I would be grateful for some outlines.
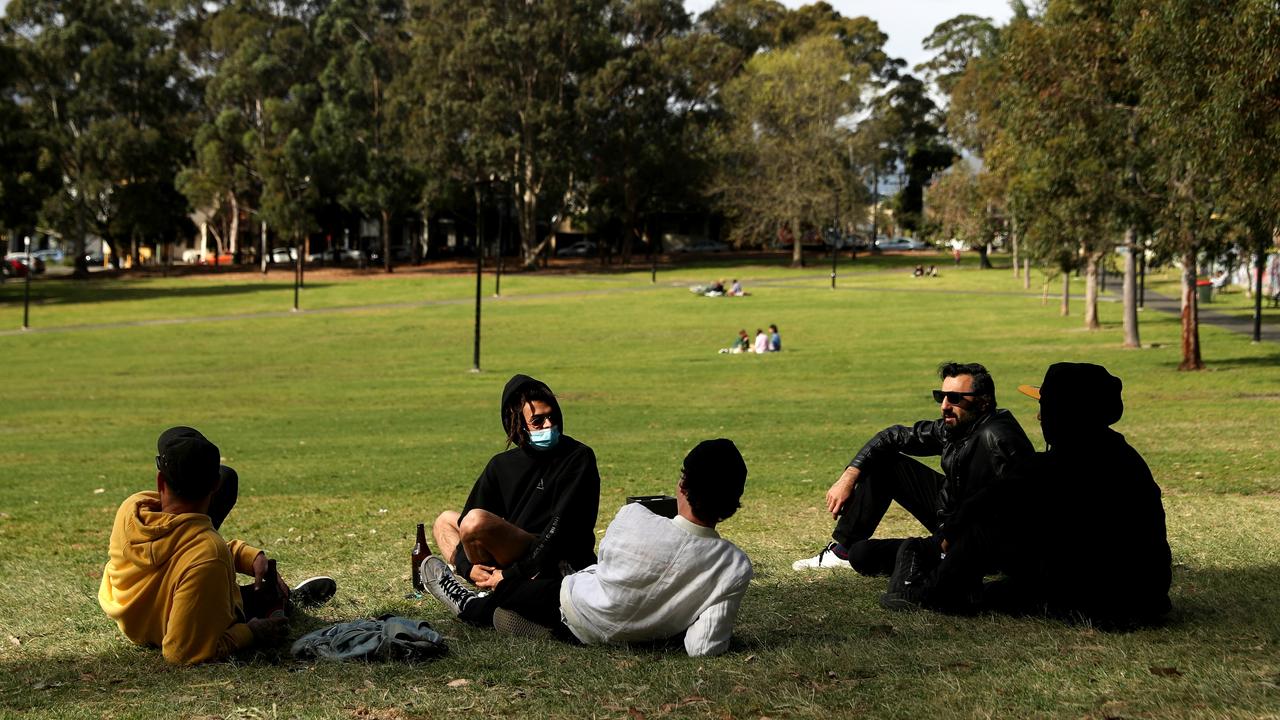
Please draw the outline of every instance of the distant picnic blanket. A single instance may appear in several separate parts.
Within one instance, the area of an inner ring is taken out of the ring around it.
[[[421,661],[443,656],[448,649],[443,637],[425,621],[389,615],[374,619],[364,619],[336,624],[304,635],[294,642],[290,654],[301,659],[311,659],[383,661],[388,660]]]

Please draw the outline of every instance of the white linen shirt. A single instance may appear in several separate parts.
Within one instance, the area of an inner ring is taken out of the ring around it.
[[[587,644],[652,641],[669,638],[685,631],[684,644],[689,656],[718,655],[727,650],[736,615],[753,574],[749,557],[732,542],[722,539],[714,529],[701,526],[680,517],[666,519],[635,503],[624,506],[611,522],[599,547],[599,563],[564,578],[560,593],[561,614],[566,625],[578,639]]]

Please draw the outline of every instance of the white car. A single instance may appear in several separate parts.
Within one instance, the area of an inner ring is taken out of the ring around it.
[[[269,260],[272,264],[293,264],[296,260],[297,254],[294,248],[284,247],[278,247],[272,249],[270,253]]]
[[[915,238],[898,237],[890,239],[881,238],[875,241],[875,249],[890,251],[904,250],[909,251],[930,249],[931,245]]]

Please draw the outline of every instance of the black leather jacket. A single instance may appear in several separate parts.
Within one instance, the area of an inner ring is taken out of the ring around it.
[[[899,425],[886,428],[866,443],[848,465],[872,473],[876,466],[899,453],[916,456],[941,456],[941,465],[945,478],[940,492],[937,534],[952,540],[955,529],[976,521],[994,505],[999,491],[1014,475],[1014,463],[1034,454],[1034,449],[1014,416],[1006,410],[998,409],[976,421],[963,436],[953,438],[949,435],[942,419],[918,422],[909,427]]]

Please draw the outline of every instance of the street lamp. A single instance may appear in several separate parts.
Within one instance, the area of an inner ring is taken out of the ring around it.
[[[29,330],[29,310],[30,288],[31,276],[34,270],[34,264],[31,257],[30,250],[30,236],[24,236],[24,249],[26,264],[26,269],[24,287],[24,308],[22,330]]]

